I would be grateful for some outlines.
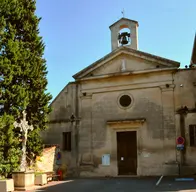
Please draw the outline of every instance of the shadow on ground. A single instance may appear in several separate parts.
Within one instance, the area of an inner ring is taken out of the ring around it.
[[[156,182],[157,182],[159,178],[157,177],[153,177],[155,178],[110,178],[88,179],[71,179],[64,182],[63,183],[48,187],[43,188],[35,191],[40,192],[74,192],[124,192],[153,192],[157,191],[164,192],[191,192],[196,191],[196,181],[182,181],[184,182],[175,181],[175,178],[163,178],[160,184],[156,188]]]

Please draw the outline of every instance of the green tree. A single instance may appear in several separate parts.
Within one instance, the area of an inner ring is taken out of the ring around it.
[[[6,115],[4,115],[0,117],[0,174],[5,177],[7,177],[10,172],[14,170],[17,170],[18,167],[21,154],[21,151],[19,147],[15,147],[20,145],[19,140],[20,139],[14,139],[20,135],[16,134],[18,133],[13,131],[13,124],[10,124],[10,122],[14,122],[14,120],[12,116]]]
[[[0,153],[3,154],[5,161],[9,160],[11,154],[7,152],[14,147],[15,149],[21,146],[18,142],[19,138],[19,131],[12,126],[14,121],[22,117],[22,111],[26,109],[28,122],[33,125],[34,129],[29,135],[27,146],[27,150],[30,157],[33,154],[37,155],[41,153],[42,145],[41,139],[39,134],[41,130],[45,130],[47,126],[47,117],[51,110],[48,104],[52,98],[50,94],[46,93],[47,89],[47,68],[45,59],[43,57],[45,47],[42,38],[39,34],[39,29],[38,27],[40,20],[35,14],[36,8],[36,0],[0,0],[0,115],[9,116],[9,121],[5,123],[1,123],[5,126],[1,129],[4,133],[3,142],[0,142]],[[5,139],[12,139],[13,142],[5,144]],[[0,120],[5,121],[6,117]],[[16,163],[19,159],[15,159]]]

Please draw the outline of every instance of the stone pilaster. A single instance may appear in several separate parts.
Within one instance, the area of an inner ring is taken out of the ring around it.
[[[92,94],[90,93],[82,93],[81,100],[81,125],[79,131],[79,147],[80,159],[80,163],[89,164],[87,163],[92,163]]]
[[[175,114],[174,109],[175,111],[174,98],[174,87],[176,87],[172,84],[166,84],[165,86],[161,86],[162,101],[163,113],[163,143],[164,159],[165,165],[174,165],[176,162],[176,147],[175,142],[176,138],[175,119]],[[176,171],[178,170],[173,170]]]

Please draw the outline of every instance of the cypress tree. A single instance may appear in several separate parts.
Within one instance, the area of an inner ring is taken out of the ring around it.
[[[38,18],[35,13],[36,9],[36,0],[0,0],[0,113],[1,117],[0,130],[3,134],[2,141],[0,141],[0,156],[3,155],[3,162],[0,161],[0,172],[1,170],[1,165],[6,166],[11,168],[6,172],[9,172],[16,168],[19,163],[19,158],[17,158],[10,160],[10,156],[20,153],[20,144],[19,140],[20,134],[19,130],[13,128],[13,121],[22,118],[22,111],[26,109],[27,115],[27,121],[34,126],[34,130],[29,133],[27,145],[28,156],[31,158],[35,155],[39,155],[41,153],[42,143],[40,136],[40,131],[47,129],[47,117],[51,110],[48,104],[52,98],[50,94],[46,93],[47,81],[47,68],[45,59],[43,58],[45,45],[44,44],[42,38],[39,34],[39,30],[38,26],[41,18]],[[10,142],[5,142],[7,140]]]

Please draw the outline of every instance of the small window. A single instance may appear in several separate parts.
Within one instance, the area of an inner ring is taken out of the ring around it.
[[[196,125],[189,125],[189,132],[190,142],[190,146],[195,146],[196,148]]]
[[[71,132],[63,132],[63,150],[66,151],[71,151]]]
[[[119,102],[122,107],[127,107],[131,104],[132,100],[130,96],[128,95],[123,95],[122,97],[121,95]]]

